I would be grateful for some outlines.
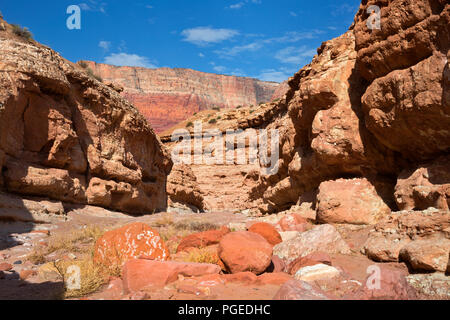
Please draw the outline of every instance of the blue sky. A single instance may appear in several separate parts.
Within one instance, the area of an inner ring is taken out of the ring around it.
[[[119,65],[129,65],[151,67],[189,68],[200,71],[232,75],[253,77],[269,81],[284,81],[309,62],[322,42],[338,36],[347,31],[360,4],[360,0],[276,0],[198,0],[108,1],[84,0],[80,2],[60,0],[43,0],[39,1],[21,0],[1,0],[0,9],[8,23],[16,23],[29,28],[37,41],[49,46],[71,61],[88,60]],[[66,12],[68,5],[78,5],[81,9],[81,30],[69,30],[65,23],[69,16]]]

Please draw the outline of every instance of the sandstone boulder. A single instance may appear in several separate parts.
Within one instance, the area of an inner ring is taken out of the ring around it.
[[[336,278],[341,274],[339,270],[331,266],[323,264],[317,264],[310,266],[306,266],[298,270],[295,274],[294,278],[301,281],[312,282],[319,280],[330,280]]]
[[[324,223],[370,224],[375,224],[391,212],[389,208],[378,194],[374,186],[366,179],[354,179],[350,180],[338,179],[340,180],[323,182],[320,186],[317,198],[317,220]]]
[[[213,264],[188,263],[169,261],[159,261],[140,259],[136,259],[134,260],[130,260],[123,266],[123,283],[125,292],[133,292],[149,286],[156,287],[163,287],[168,284],[177,280],[179,276],[190,277],[195,277],[210,274],[218,274],[220,271],[220,267]]]
[[[262,222],[260,223],[256,223],[251,226],[247,231],[252,232],[260,235],[264,237],[267,241],[269,243],[274,246],[282,242],[282,240],[281,236],[278,232],[273,225],[266,223]]]
[[[301,257],[291,262],[287,268],[287,272],[292,275],[295,275],[299,269],[309,266],[313,266],[317,264],[322,264],[331,266],[332,263],[329,255],[323,252],[314,252],[306,256],[302,257]]]
[[[411,264],[420,269],[421,260],[430,262],[430,258],[432,259],[438,257],[433,255],[440,251],[441,246],[448,242],[450,238],[450,220],[448,211],[440,211],[436,209],[429,209],[422,211],[404,211],[392,213],[388,218],[375,225],[363,247],[362,252],[375,261],[381,261],[385,262],[394,261],[398,261],[401,254],[406,261],[413,259]],[[423,268],[430,271],[431,265],[438,266],[433,263]],[[430,250],[434,253],[429,256],[425,253]],[[407,247],[411,249],[407,251],[402,249]],[[431,244],[436,243],[436,248],[431,248],[435,245]],[[443,262],[437,264],[442,266]]]
[[[297,214],[291,214],[282,218],[279,222],[280,227],[283,232],[290,231],[297,231],[302,232],[307,231],[309,227],[308,220],[304,218]]]
[[[126,261],[140,258],[145,259],[163,261],[169,259],[169,251],[160,236],[158,232],[147,225],[143,223],[133,223],[120,228],[106,232],[102,237],[97,240],[94,250],[94,262],[108,266],[122,266]]]
[[[223,237],[219,245],[219,255],[228,270],[232,273],[246,272],[247,271],[259,274],[263,273],[270,265],[272,257],[272,246],[267,242],[265,238],[258,234],[245,231],[240,232],[232,232]]]
[[[338,231],[331,225],[321,225],[315,227],[311,230],[300,234],[296,237],[288,241],[283,242],[274,247],[273,254],[278,256],[287,263],[290,263],[298,258],[307,256],[309,254],[319,251],[329,254],[336,253],[348,254],[351,252],[349,246],[342,238]]]
[[[421,239],[410,242],[401,249],[400,258],[411,266],[413,270],[422,271],[435,271],[446,272],[448,266],[450,254],[450,240],[442,237],[436,237],[429,239]]]

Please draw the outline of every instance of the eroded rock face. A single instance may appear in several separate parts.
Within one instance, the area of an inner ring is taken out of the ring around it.
[[[167,186],[167,193],[169,197],[169,202],[174,203],[180,203],[190,205],[196,209],[201,211],[205,211],[209,209],[209,206],[206,202],[200,189],[195,175],[190,166],[183,164],[174,165],[170,174],[168,177]]]
[[[387,147],[412,160],[428,160],[450,149],[450,133],[449,74],[448,58],[450,46],[450,5],[445,0],[420,1],[386,1],[381,3],[377,1],[368,1],[362,5],[355,19],[355,28],[356,48],[358,55],[358,69],[362,76],[371,83],[362,98],[362,103],[368,129]],[[365,9],[374,4],[381,6],[381,30],[369,30],[366,25],[368,17]]]
[[[450,204],[450,157],[446,156],[438,159],[432,162],[422,166],[416,169],[403,171],[399,176],[395,190],[395,199],[400,210],[425,210],[431,207],[443,210],[449,210]]]
[[[402,260],[406,262],[414,269],[420,271],[444,271],[449,260],[449,255],[445,252],[449,249],[450,231],[450,213],[447,211],[440,211],[436,209],[430,209],[423,211],[404,211],[396,213],[392,213],[388,218],[374,226],[363,249],[363,253],[373,260],[385,262]]]
[[[279,123],[274,123],[267,128],[280,128],[280,169],[277,175],[261,178],[258,186],[253,189],[253,197],[262,199],[261,210],[271,212],[298,204],[302,195],[315,190],[321,182],[336,179],[343,176],[370,176],[372,180],[377,180],[379,175],[389,175],[397,173],[401,161],[397,161],[395,154],[377,141],[364,125],[360,99],[365,89],[365,81],[356,70],[357,51],[355,49],[355,38],[352,30],[339,37],[324,43],[311,63],[298,72],[289,82],[290,88],[283,103],[287,104],[288,111]],[[395,181],[389,181],[393,185]]]
[[[136,67],[121,67],[84,61],[93,71],[104,79],[119,84],[124,88],[123,96],[133,103],[147,119],[157,132],[161,132],[186,119],[196,112],[214,107],[225,108],[233,108],[246,105],[256,105],[261,102],[266,102],[282,97],[285,93],[285,86],[281,86],[277,83],[265,82],[249,78],[211,74],[185,69],[171,69],[167,68],[151,69]]]
[[[54,51],[35,42],[28,42],[5,31],[0,33],[0,67],[2,71],[0,75],[0,164],[2,171],[0,182],[8,192],[45,197],[68,202],[96,205],[131,213],[143,214],[167,208],[166,179],[172,165],[169,155],[143,116],[113,89],[93,79],[81,68],[65,60]]]

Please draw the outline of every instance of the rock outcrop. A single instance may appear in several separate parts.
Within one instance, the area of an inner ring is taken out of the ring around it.
[[[1,187],[8,192],[43,197],[67,202],[96,205],[126,212],[140,214],[165,209],[167,205],[166,179],[172,165],[169,155],[143,116],[114,90],[94,79],[80,67],[71,63],[49,48],[30,40],[23,39],[11,33],[9,25],[6,30],[0,32],[0,142]]]
[[[186,69],[176,69],[164,68],[152,69],[137,67],[119,67],[87,61],[83,61],[98,75],[105,80],[120,84],[124,89],[123,96],[133,103],[147,119],[157,132],[161,132],[188,118],[196,112],[207,109],[218,108],[233,108],[246,105],[255,105],[262,102],[267,102],[281,97],[286,93],[282,90],[285,86],[279,87],[279,83],[265,82],[250,78],[212,74]]]

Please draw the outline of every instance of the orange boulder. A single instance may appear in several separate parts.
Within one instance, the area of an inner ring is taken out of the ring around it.
[[[168,259],[169,255],[169,251],[157,231],[153,229],[146,224],[142,223],[133,223],[106,233],[97,240],[94,251],[94,262],[108,266],[115,265],[122,266],[127,260],[140,258],[152,260],[158,260],[163,261]]]
[[[271,263],[272,258],[273,246],[269,244],[265,238],[258,234],[246,231],[242,231],[240,232],[232,232],[223,237],[219,244],[219,256],[225,265],[228,271],[235,273],[250,271],[256,274],[261,274],[268,268]]]
[[[262,223],[256,223],[251,226],[247,231],[252,232],[258,234],[262,236],[273,246],[278,244],[282,242],[282,240],[281,236],[275,228],[275,227],[268,223],[260,222]]]
[[[123,284],[125,293],[137,291],[145,287],[163,287],[168,284],[177,280],[179,276],[192,277],[197,277],[210,274],[218,274],[220,271],[220,267],[214,264],[194,263],[189,263],[170,261],[156,261],[141,259],[134,260],[129,260],[125,265],[123,269]]]

